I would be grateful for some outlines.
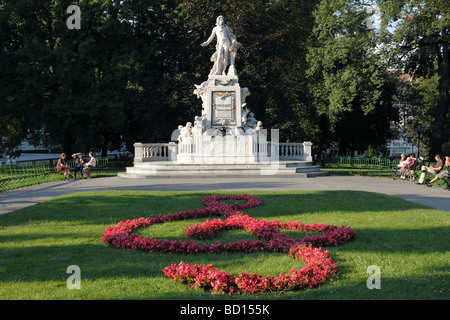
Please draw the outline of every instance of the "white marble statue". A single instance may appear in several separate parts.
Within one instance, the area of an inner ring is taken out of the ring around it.
[[[237,40],[232,30],[225,22],[223,16],[219,16],[216,20],[216,27],[213,28],[211,35],[208,40],[200,44],[205,47],[210,44],[212,40],[216,37],[217,38],[216,51],[210,59],[214,62],[214,66],[211,70],[210,75],[227,75],[226,71],[229,65],[228,75],[237,75],[235,64],[235,60],[237,53],[237,49],[242,46]]]
[[[248,88],[241,88],[241,103],[244,104],[246,100],[246,99],[250,94],[250,92]]]
[[[180,131],[180,136],[178,137],[178,141],[182,143],[192,143],[192,139],[193,135],[192,130],[192,123],[190,122],[188,122],[185,127],[181,126],[181,125],[178,127]]]
[[[177,139],[178,142],[181,142],[182,137],[181,133],[183,129],[183,126],[181,125],[179,125],[177,130],[175,132],[179,133],[178,134]]]
[[[249,127],[255,128],[257,125],[257,120],[255,118],[253,113],[251,112],[248,114],[247,121],[246,125]]]
[[[202,117],[196,116],[195,117],[194,125],[192,131],[192,135],[195,137],[201,136],[204,130],[204,122]]]
[[[193,85],[197,88],[194,90],[194,94],[196,94],[197,98],[201,98],[204,103],[206,100],[207,89],[208,81],[204,81],[201,85]]]
[[[245,135],[249,135],[258,134],[261,129],[263,129],[262,122],[258,120],[255,127],[246,127],[243,129],[245,133]]]
[[[247,118],[250,111],[250,110],[247,106],[246,99],[250,94],[250,92],[248,88],[241,88],[241,109],[242,125],[245,127],[247,124]]]
[[[206,111],[207,95],[207,89],[208,81],[206,81],[201,84],[202,85],[195,85],[196,89],[194,90],[194,94],[196,94],[197,98],[201,98],[202,100],[202,111],[201,115],[202,119],[205,119],[206,115]]]

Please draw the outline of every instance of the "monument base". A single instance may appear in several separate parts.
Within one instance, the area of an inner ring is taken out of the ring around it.
[[[186,164],[247,164],[270,161],[267,155],[267,143],[265,137],[261,135],[242,135],[234,136],[230,134],[223,136],[219,131],[219,135],[215,136],[206,135],[200,136],[196,136],[187,142],[183,142],[178,145],[178,151],[176,159],[177,163]]]
[[[312,142],[294,143],[281,143],[274,141],[267,142],[265,136],[255,135],[248,136],[200,136],[177,144],[173,142],[169,143],[135,143],[135,149],[134,166],[126,168],[126,172],[118,174],[124,178],[251,178],[277,178],[284,177],[305,178],[325,175],[329,173],[320,170],[320,167],[312,164],[311,150]]]
[[[156,161],[152,162],[135,163],[133,167],[128,167],[124,173],[119,173],[119,177],[126,178],[149,179],[196,179],[209,178],[220,179],[233,178],[246,179],[250,178],[255,179],[262,178],[266,179],[271,178],[308,178],[328,175],[327,171],[321,171],[319,166],[312,165],[312,162],[300,161],[285,161],[270,163],[232,164],[184,164],[172,161]]]

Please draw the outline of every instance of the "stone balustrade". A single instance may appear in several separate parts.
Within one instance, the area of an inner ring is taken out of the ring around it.
[[[176,159],[176,145],[173,141],[169,143],[134,143],[135,151],[135,155],[134,162],[162,161],[168,161],[172,159]]]
[[[278,143],[278,149],[279,155],[278,153],[279,160],[293,160],[308,161],[312,161],[311,151],[312,143],[310,142],[299,143],[295,142],[287,142],[283,143]]]
[[[171,143],[135,143],[135,156],[134,161],[138,163],[140,162],[159,161],[176,161],[178,155],[195,154],[195,145],[191,144],[170,142]],[[293,142],[286,142],[282,143],[276,142],[270,142],[266,143],[255,143],[253,146],[253,152],[266,155],[271,159],[277,159],[281,161],[297,160],[300,161],[312,161],[312,142],[306,142],[301,143]]]

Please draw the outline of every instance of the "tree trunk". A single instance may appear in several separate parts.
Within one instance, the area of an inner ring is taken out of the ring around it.
[[[108,150],[109,140],[110,135],[108,134],[103,134],[103,139],[101,147],[102,151],[101,153],[101,157],[107,157]]]
[[[434,161],[435,155],[440,153],[443,141],[445,120],[450,100],[449,94],[450,82],[450,72],[449,51],[447,46],[445,43],[442,47],[442,59],[440,63],[441,78],[439,85],[439,98],[438,105],[435,112],[434,122],[432,130],[431,145],[430,144],[429,162]],[[442,31],[446,32],[446,28]]]
[[[66,130],[64,134],[63,147],[63,152],[66,153],[67,157],[66,159],[68,160],[71,159],[71,156],[74,151],[73,150],[74,140],[71,134],[70,130]]]

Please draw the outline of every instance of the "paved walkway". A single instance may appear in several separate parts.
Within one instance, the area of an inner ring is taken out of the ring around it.
[[[343,176],[325,176],[312,178],[280,178],[230,179],[145,179],[126,179],[117,177],[101,178],[94,178],[89,180],[67,181],[69,182],[59,181],[7,192],[0,193],[0,214],[4,214],[54,198],[61,195],[85,191],[118,190],[182,191],[213,191],[217,190],[236,191],[269,190],[277,191],[290,190],[298,190],[302,191],[313,190],[350,190],[374,192],[395,196],[417,203],[450,212],[450,192],[438,187],[431,187],[421,186],[409,181],[394,180],[386,178],[359,177]]]

